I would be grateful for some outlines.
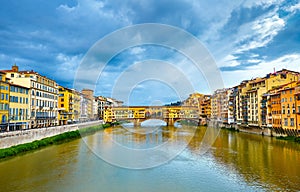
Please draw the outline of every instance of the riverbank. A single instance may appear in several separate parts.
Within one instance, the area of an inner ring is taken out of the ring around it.
[[[234,126],[232,127],[226,127],[224,126],[220,128],[222,129],[235,132],[244,132],[244,133],[260,135],[265,136],[275,137],[276,139],[289,141],[299,143],[300,145],[300,137],[292,136],[288,136],[277,135],[273,133],[268,129],[252,128],[246,128]]]
[[[98,131],[108,127],[111,125],[105,124],[101,124],[101,125],[89,127],[78,130],[67,132],[57,135],[34,141],[33,142],[16,145],[8,148],[0,149],[0,159],[2,159],[15,156],[26,153],[30,151],[36,150],[47,146],[64,143],[76,139],[78,139],[85,136],[93,134]]]
[[[279,136],[281,137],[276,137],[277,139],[282,140],[290,141],[295,142],[300,144],[300,137],[290,136],[285,136],[287,137]]]
[[[7,148],[17,145],[21,144],[28,143],[57,135],[67,132],[69,132],[82,129],[88,127],[90,127],[98,125],[103,124],[103,121],[91,121],[89,122],[80,123],[76,124],[64,125],[60,126],[50,127],[31,129],[20,130],[16,131],[2,132],[0,134],[0,149]]]

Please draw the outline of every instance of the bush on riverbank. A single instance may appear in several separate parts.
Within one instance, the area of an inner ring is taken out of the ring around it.
[[[96,126],[85,128],[78,130],[64,133],[50,137],[28,143],[18,145],[3,149],[0,149],[0,159],[7,158],[5,157],[10,157],[30,151],[34,150],[47,146],[55,144],[59,144],[73,140],[85,136],[90,135],[104,128],[106,128],[110,126],[111,125],[105,124],[104,125]]]

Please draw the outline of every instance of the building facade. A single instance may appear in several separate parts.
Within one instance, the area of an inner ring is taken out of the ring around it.
[[[10,86],[6,77],[5,73],[1,72],[0,73],[0,125],[1,131],[7,130],[8,129],[9,117],[9,96]]]
[[[75,119],[74,106],[74,95],[73,90],[60,86],[59,85],[59,90],[58,109],[58,117],[59,125],[63,125],[70,124],[74,123]]]
[[[80,100],[81,102],[80,92],[74,89],[72,89],[74,101],[73,106],[74,117],[73,122],[77,123],[78,122],[80,121],[80,111],[81,105]]]
[[[80,92],[83,94],[85,102],[87,105],[86,104],[87,110],[87,119],[89,120],[94,119],[94,91],[90,89],[84,89]]]
[[[30,112],[30,99],[29,88],[18,85],[10,84],[10,91],[9,116],[10,121],[9,124],[9,130],[18,130],[27,129],[29,128]]]
[[[30,95],[30,117],[29,128],[36,128],[53,126],[58,125],[58,85],[55,81],[43,76],[36,72],[32,71],[19,71],[18,66],[14,65],[11,70],[2,70],[6,75],[6,77],[10,79],[10,83],[28,88]]]
[[[211,119],[214,121],[220,122],[226,124],[232,124],[234,121],[233,116],[233,112],[234,111],[230,110],[230,98],[233,92],[233,89],[231,88],[226,88],[222,89],[217,89],[211,97]]]

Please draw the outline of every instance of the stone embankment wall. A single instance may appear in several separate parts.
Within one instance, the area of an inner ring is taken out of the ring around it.
[[[235,126],[238,131],[247,133],[256,134],[267,136],[275,136],[274,133],[273,134],[269,128],[248,128],[240,126]]]
[[[40,140],[44,138],[53,136],[61,134],[67,132],[74,131],[79,129],[98,125],[103,123],[103,121],[91,121],[93,122],[88,122],[77,124],[68,125],[52,127],[42,128],[37,129],[19,130],[21,131],[4,132],[0,133],[0,149],[5,148],[7,148],[16,145],[32,142],[36,140]]]
[[[271,131],[272,130],[268,128],[252,127],[247,127],[234,124],[234,125],[223,124],[222,122],[211,121],[209,124],[209,125],[214,127],[221,128],[235,129],[237,131],[253,134],[263,135],[268,136],[279,136],[276,133]]]

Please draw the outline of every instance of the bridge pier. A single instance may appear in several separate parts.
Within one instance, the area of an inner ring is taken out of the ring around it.
[[[134,127],[142,126],[141,125],[140,119],[134,119]]]
[[[165,120],[167,122],[167,126],[174,126],[174,119],[173,118],[169,118]]]

